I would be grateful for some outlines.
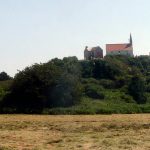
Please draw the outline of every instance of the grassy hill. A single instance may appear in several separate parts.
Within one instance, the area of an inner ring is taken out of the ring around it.
[[[55,114],[99,114],[122,113],[150,113],[150,57],[148,56],[131,57],[121,56],[108,56],[103,59],[90,60],[88,61],[83,60],[79,60],[75,57],[66,57],[61,60],[56,58],[51,60],[47,63],[41,64],[35,64],[17,73],[15,77],[9,81],[0,81],[0,95],[1,99],[0,104],[0,109],[1,113],[32,113]]]

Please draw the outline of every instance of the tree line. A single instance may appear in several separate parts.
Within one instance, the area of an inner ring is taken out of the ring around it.
[[[83,98],[88,97],[92,100],[104,101],[106,96],[107,91],[115,89],[125,93],[126,99],[132,99],[135,103],[140,104],[145,104],[148,102],[148,98],[147,93],[150,93],[150,57],[146,56],[133,57],[119,56],[107,56],[103,59],[97,59],[88,61],[86,60],[78,60],[77,57],[66,57],[62,59],[55,58],[46,63],[35,64],[20,71],[12,78],[4,72],[0,73],[0,112],[4,113],[8,111],[18,113],[41,113],[45,109],[49,109],[61,107],[68,107],[75,106],[80,104]]]

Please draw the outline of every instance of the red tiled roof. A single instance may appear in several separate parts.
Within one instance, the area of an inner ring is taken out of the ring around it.
[[[118,51],[129,50],[133,50],[132,45],[131,45],[128,43],[124,44],[106,44],[106,51]]]

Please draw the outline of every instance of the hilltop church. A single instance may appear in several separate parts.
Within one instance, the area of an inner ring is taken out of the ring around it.
[[[123,55],[130,56],[134,56],[133,53],[133,48],[132,37],[130,33],[130,36],[129,43],[115,44],[106,44],[106,55]]]
[[[106,55],[122,55],[129,56],[133,57],[134,56],[133,53],[133,46],[132,37],[130,33],[130,36],[129,43],[111,44],[106,44]],[[84,52],[84,59],[87,60],[98,59],[103,58],[103,49],[101,47],[97,46],[98,47],[92,47],[90,50],[86,45]]]

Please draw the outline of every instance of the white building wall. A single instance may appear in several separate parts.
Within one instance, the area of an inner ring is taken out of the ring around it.
[[[106,55],[120,55],[133,56],[133,50],[122,50],[118,51],[110,51],[112,52],[106,51]]]

